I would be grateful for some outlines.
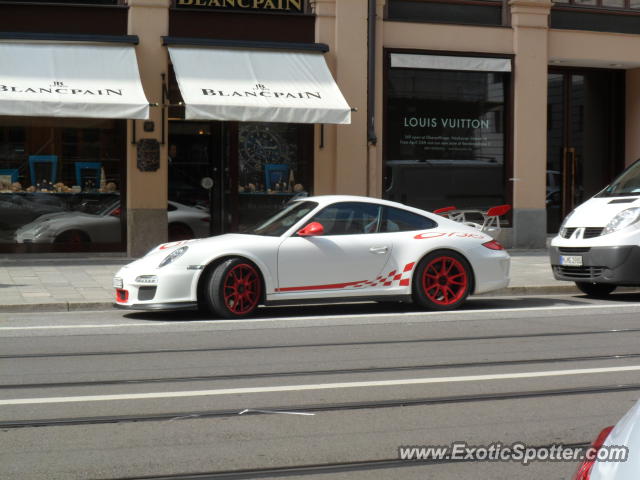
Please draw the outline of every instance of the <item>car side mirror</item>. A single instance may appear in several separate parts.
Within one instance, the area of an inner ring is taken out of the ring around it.
[[[312,222],[307,225],[303,228],[297,232],[297,235],[304,237],[309,236],[318,236],[324,234],[324,229],[322,225],[318,222]]]

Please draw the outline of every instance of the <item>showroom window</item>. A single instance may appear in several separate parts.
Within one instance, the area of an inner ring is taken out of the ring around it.
[[[121,216],[121,193],[124,186],[125,122],[120,120],[103,120],[50,118],[4,117],[0,120],[0,252],[93,251],[116,251],[124,249],[123,234],[124,228]]]
[[[393,200],[429,210],[452,205],[458,208],[485,208],[505,202],[506,117],[508,113],[508,95],[510,83],[510,59],[442,56],[391,53],[386,79],[384,197]]]
[[[625,9],[637,11],[640,10],[640,0],[554,0],[554,4],[565,5],[569,5],[577,7],[594,7],[607,8]]]

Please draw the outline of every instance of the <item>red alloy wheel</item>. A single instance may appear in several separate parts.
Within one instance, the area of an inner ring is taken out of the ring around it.
[[[223,282],[223,292],[224,304],[230,313],[237,315],[244,315],[249,313],[255,309],[261,297],[261,283],[259,275],[254,267],[246,263],[242,263],[235,266],[228,271]]]
[[[423,271],[422,286],[424,293],[429,300],[437,305],[448,306],[454,304],[464,297],[467,291],[469,278],[466,270],[460,261],[455,258],[443,255],[437,257],[429,262]]]

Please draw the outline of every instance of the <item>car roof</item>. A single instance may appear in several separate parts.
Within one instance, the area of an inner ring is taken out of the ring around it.
[[[296,200],[297,201],[312,201],[317,202],[321,205],[328,205],[339,202],[362,202],[373,203],[392,207],[399,208],[420,214],[431,213],[424,210],[416,208],[400,203],[382,199],[370,197],[350,195],[319,195],[317,196],[304,197]]]

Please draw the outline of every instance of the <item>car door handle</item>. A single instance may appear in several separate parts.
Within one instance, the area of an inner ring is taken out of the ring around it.
[[[371,247],[369,250],[370,253],[377,254],[383,254],[387,253],[388,249],[388,247],[386,246],[383,246],[379,247]]]

